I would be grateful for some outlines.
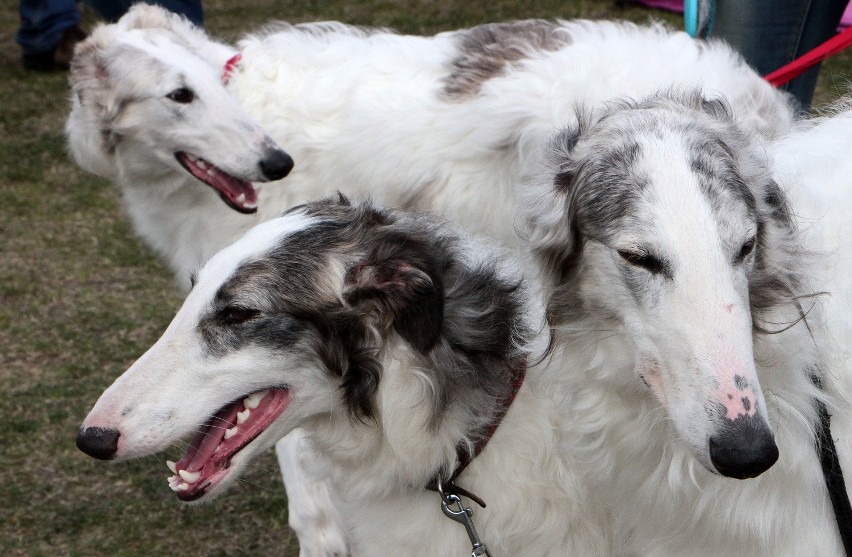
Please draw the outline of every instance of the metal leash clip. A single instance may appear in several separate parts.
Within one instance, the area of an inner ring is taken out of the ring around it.
[[[480,539],[476,531],[472,518],[473,513],[471,509],[463,506],[461,499],[455,494],[446,495],[443,490],[442,482],[438,481],[438,491],[442,499],[441,504],[443,513],[449,518],[464,525],[472,546],[471,557],[492,557],[485,545]],[[456,505],[455,509],[450,507],[450,505]]]

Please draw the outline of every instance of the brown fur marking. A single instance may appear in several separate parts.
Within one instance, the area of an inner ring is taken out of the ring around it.
[[[563,32],[557,32],[560,28],[558,24],[544,20],[536,19],[483,25],[459,32],[458,38],[459,54],[450,64],[450,73],[444,80],[443,94],[450,99],[459,99],[477,94],[485,81],[503,74],[509,66],[531,57],[537,52],[558,50],[571,42],[570,36]]]

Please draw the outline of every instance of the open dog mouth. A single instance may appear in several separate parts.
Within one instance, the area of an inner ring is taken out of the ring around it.
[[[290,390],[283,388],[276,388],[252,393],[244,398],[225,406],[200,427],[185,455],[176,463],[167,460],[167,465],[174,475],[168,478],[170,488],[177,493],[179,499],[186,501],[194,501],[204,495],[209,488],[219,483],[227,474],[232,458],[259,435],[285,411],[291,400]]]
[[[175,157],[182,166],[195,177],[211,187],[218,192],[223,201],[230,207],[239,212],[248,214],[256,212],[258,207],[256,190],[249,181],[239,179],[227,173],[206,160],[182,151],[175,152]]]

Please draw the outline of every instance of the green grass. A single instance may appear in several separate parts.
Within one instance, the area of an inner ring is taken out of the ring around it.
[[[86,457],[73,446],[78,426],[103,389],[157,339],[180,303],[168,271],[134,238],[114,187],[77,169],[66,155],[62,129],[67,110],[67,76],[63,74],[31,74],[20,69],[18,48],[13,39],[17,23],[16,10],[0,10],[0,98],[4,98],[0,115],[0,381],[0,547],[5,555],[131,556],[136,555],[297,555],[296,544],[288,529],[286,503],[274,459],[268,453],[230,493],[208,506],[182,507],[166,486],[164,456],[153,457],[130,463],[106,464]],[[472,0],[458,4],[436,1],[401,2],[392,0],[353,3],[340,1],[264,2],[257,0],[205,0],[208,27],[215,36],[233,39],[273,18],[303,21],[336,19],[356,24],[386,26],[413,33],[430,33],[484,22],[529,17],[622,17],[642,21],[653,16],[678,24],[678,16],[636,8],[616,10],[609,0],[544,1]],[[816,99],[824,105],[837,97],[836,84],[843,84],[852,67],[852,54],[846,52],[824,66]]]

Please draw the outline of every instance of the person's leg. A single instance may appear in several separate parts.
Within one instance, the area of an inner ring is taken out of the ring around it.
[[[813,0],[805,23],[803,27],[799,45],[793,59],[803,55],[815,48],[835,35],[848,0]],[[786,89],[797,97],[805,108],[810,108],[821,64],[818,64],[799,77],[791,81]]]
[[[24,53],[37,53],[52,52],[59,43],[65,30],[79,23],[79,14],[74,0],[20,0],[19,7],[21,25],[17,34],[17,41],[21,46]]]
[[[16,37],[17,41],[21,47],[24,66],[29,69],[46,70],[66,65],[70,60],[73,43],[81,38],[82,33],[77,26],[79,22],[80,16],[74,0],[21,0],[19,4],[21,24]]]
[[[203,12],[201,0],[145,0],[146,3],[159,5],[172,12],[183,15],[190,21],[199,27],[203,26]],[[110,22],[115,22],[128,11],[131,5],[140,0],[83,0],[87,5],[95,10],[101,17]]]
[[[83,3],[94,10],[99,16],[108,22],[115,23],[129,8],[134,3],[134,0],[83,0]]]
[[[159,5],[175,13],[182,14],[190,21],[199,27],[203,27],[203,10],[201,0],[145,0],[146,2]]]
[[[848,0],[717,0],[713,36],[725,40],[742,53],[747,62],[763,75],[770,73],[833,36]],[[784,87],[794,95],[805,110],[809,108],[819,69],[818,65]]]

